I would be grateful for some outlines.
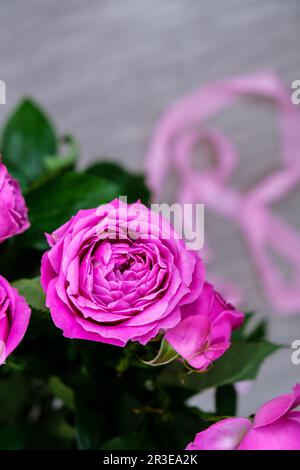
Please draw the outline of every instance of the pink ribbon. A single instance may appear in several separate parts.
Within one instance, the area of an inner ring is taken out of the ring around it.
[[[291,101],[290,93],[275,75],[267,72],[257,74],[220,81],[202,88],[177,102],[164,114],[157,127],[146,160],[146,168],[149,186],[153,192],[155,201],[159,200],[160,192],[172,166],[179,174],[178,203],[203,203],[216,212],[232,220],[241,229],[265,291],[271,304],[280,312],[287,314],[300,313],[300,234],[272,212],[271,206],[289,193],[300,182],[300,116],[296,107]],[[258,183],[246,193],[242,193],[230,186],[229,180],[238,162],[239,156],[229,139],[219,131],[205,126],[205,121],[226,106],[230,104],[242,95],[253,95],[270,99],[277,105],[281,132],[282,160],[282,169],[275,171]],[[217,164],[214,169],[201,172],[192,169],[191,159],[193,148],[203,139],[212,145],[217,157]],[[271,249],[290,263],[293,269],[292,279],[287,280],[276,266],[266,249]]]

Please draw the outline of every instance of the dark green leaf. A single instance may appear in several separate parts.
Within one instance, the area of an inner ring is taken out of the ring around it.
[[[52,124],[39,106],[29,99],[25,99],[17,107],[11,115],[4,127],[1,144],[1,152],[5,163],[11,172],[20,182],[23,188],[26,189],[30,183],[39,178],[45,171],[45,157],[57,154],[57,138],[56,133]]]
[[[118,436],[113,438],[108,441],[103,445],[101,447],[102,450],[137,450],[141,449],[140,444],[142,435],[137,433],[133,433],[125,436]]]
[[[266,320],[257,321],[257,320],[254,314],[248,311],[245,315],[244,321],[241,327],[235,331],[234,330],[233,337],[234,340],[238,340],[257,341],[266,339],[267,335],[267,324]]]
[[[247,340],[250,341],[257,341],[262,340],[266,337],[267,333],[267,322],[264,320],[261,321],[255,325],[250,333],[248,333]]]
[[[227,352],[218,360],[214,363],[213,367],[203,374],[191,373],[186,373],[184,367],[179,364],[172,364],[162,372],[160,379],[162,383],[179,387],[183,385],[196,392],[211,388],[233,383],[244,380],[253,380],[256,376],[260,367],[266,358],[280,348],[280,346],[264,341],[255,342],[235,341]]]
[[[49,381],[49,385],[51,390],[54,395],[62,400],[66,406],[67,406],[71,409],[74,410],[75,406],[74,399],[74,393],[72,389],[62,382],[62,381],[59,377],[53,376],[51,376]]]
[[[0,401],[1,405],[0,418],[0,422],[5,421],[9,422],[15,420],[27,404],[30,397],[30,385],[24,376],[20,374],[15,374],[8,378],[0,376]],[[7,367],[5,364],[0,367],[1,371]]]
[[[168,415],[163,417],[156,415],[154,418],[154,432],[156,443],[157,441],[156,448],[163,449],[184,449],[188,443],[192,441],[197,433],[203,429],[203,422],[201,419],[201,413],[199,413],[197,409],[182,405],[180,408],[172,409]],[[205,426],[207,428],[210,423],[206,423]]]
[[[150,200],[150,192],[145,183],[145,176],[138,174],[133,174],[127,171],[119,165],[115,163],[109,162],[104,161],[91,166],[86,171],[91,174],[100,176],[114,182],[118,184],[119,190],[119,196],[127,196],[129,204],[135,202],[140,198],[141,202],[147,205]]]
[[[233,332],[232,337],[233,340],[245,340],[247,336],[246,332],[252,319],[253,319],[254,315],[252,312],[246,312],[244,316],[244,320],[241,326]]]
[[[84,450],[95,449],[99,448],[102,436],[105,431],[103,424],[100,418],[92,407],[83,399],[77,395],[75,396],[76,414],[76,438],[79,449]]]
[[[230,384],[228,385],[221,386],[216,389],[216,411],[217,415],[222,416],[235,416],[236,412],[237,404],[237,394],[234,385]]]
[[[27,442],[29,438],[30,426],[21,425],[11,425],[4,427],[0,427],[0,450],[20,450],[24,449]]]
[[[110,201],[118,196],[118,188],[116,184],[90,174],[69,172],[58,176],[50,180],[43,185],[29,192],[27,198],[27,204],[29,208],[29,215],[31,223],[30,229],[22,236],[23,242],[32,247],[39,249],[46,249],[48,246],[45,239],[44,233],[50,233],[66,222],[81,209],[95,208],[99,205]]]
[[[29,306],[37,310],[47,311],[45,303],[45,295],[42,289],[40,282],[40,277],[29,279],[21,279],[13,282],[13,286],[17,289],[22,296],[24,296]]]

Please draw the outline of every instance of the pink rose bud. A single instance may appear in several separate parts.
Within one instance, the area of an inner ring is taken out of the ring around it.
[[[28,229],[30,225],[28,218],[28,212],[19,184],[9,173],[5,165],[0,162],[0,243],[13,236],[21,233]]]
[[[205,282],[201,295],[192,303],[182,308],[182,320],[173,328],[166,333],[165,338],[178,353],[189,363],[192,368],[199,370],[204,370],[208,368],[212,362],[219,358],[230,346],[231,335],[233,330],[240,326],[243,321],[244,315],[240,312],[236,311],[232,305],[227,303],[219,294],[215,292],[211,284]]]
[[[51,248],[43,255],[41,270],[41,282],[46,295],[46,302],[55,325],[63,330],[63,334],[69,338],[77,338],[124,346],[130,340],[145,344],[159,333],[175,326],[181,319],[182,307],[193,302],[202,292],[204,280],[204,268],[201,260],[195,252],[187,250],[185,244],[177,235],[168,221],[139,202],[128,205],[117,199],[110,203],[94,209],[79,211],[71,220],[47,237]]]
[[[17,290],[11,286],[7,280],[0,275],[0,303],[1,307],[0,312],[0,365],[4,363],[6,359],[22,340],[28,326],[31,311],[24,298],[20,296]]]
[[[264,404],[257,412],[253,421],[246,418],[233,418],[225,419],[211,426],[204,431],[197,434],[194,441],[187,446],[186,450],[300,450],[300,411],[295,411],[295,408],[300,405],[300,386],[299,384],[294,387],[292,394],[283,395],[273,399]]]

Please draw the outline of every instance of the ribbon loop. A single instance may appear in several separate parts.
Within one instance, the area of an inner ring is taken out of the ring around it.
[[[274,74],[267,72],[225,80],[209,85],[177,102],[164,115],[157,127],[146,160],[146,169],[149,186],[152,190],[155,200],[159,199],[161,188],[171,166],[177,170],[180,180],[177,197],[179,203],[203,203],[219,214],[229,218],[238,225],[244,236],[266,293],[273,306],[283,313],[290,314],[300,312],[300,235],[283,221],[274,215],[271,210],[271,205],[287,195],[300,181],[300,114],[292,103],[287,89]],[[254,95],[271,100],[277,105],[281,132],[282,160],[283,168],[274,172],[257,184],[244,195],[230,186],[229,180],[238,162],[239,157],[229,138],[217,130],[206,127],[205,121],[213,115],[232,103],[241,95]],[[206,140],[212,147],[217,159],[215,167],[201,172],[193,170],[191,158],[196,145]],[[275,266],[268,251],[269,247],[292,265],[293,275],[292,280],[286,281]]]

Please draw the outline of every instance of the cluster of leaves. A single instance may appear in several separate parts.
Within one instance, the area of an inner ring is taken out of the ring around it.
[[[116,164],[105,162],[98,163],[80,173],[74,169],[79,150],[76,142],[70,135],[60,139],[53,125],[43,111],[30,100],[25,100],[18,106],[5,125],[2,133],[1,152],[9,171],[20,181],[29,210],[31,228],[24,234],[0,245],[0,272],[10,280],[26,298],[32,309],[31,321],[25,337],[21,344],[0,369],[0,449],[61,449],[183,449],[195,434],[223,416],[235,414],[236,396],[234,385],[237,381],[254,379],[261,364],[278,347],[264,340],[265,326],[261,323],[249,333],[248,323],[235,335],[231,349],[205,374],[198,374],[187,370],[183,364],[176,360],[174,354],[156,341],[145,348],[133,343],[124,349],[97,343],[66,339],[54,325],[46,308],[44,295],[39,282],[40,255],[47,247],[43,233],[53,231],[80,209],[94,207],[121,195],[127,195],[129,203],[140,198],[147,205],[150,196],[142,175],[132,175]],[[211,387],[216,388],[216,409],[210,414],[188,405],[188,398]],[[160,348],[157,358],[152,359]]]

